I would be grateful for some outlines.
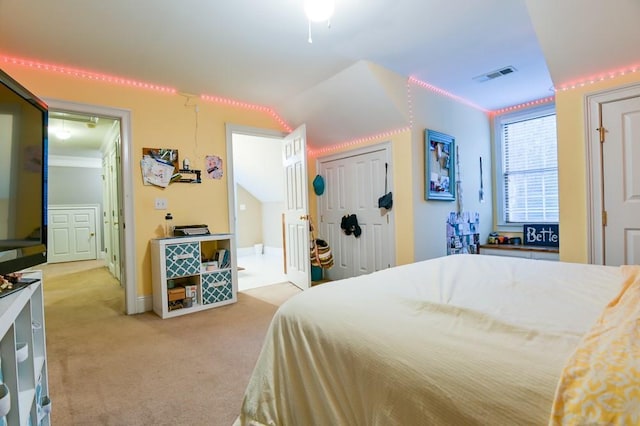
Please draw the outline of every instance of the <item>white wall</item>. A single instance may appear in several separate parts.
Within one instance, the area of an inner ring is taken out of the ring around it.
[[[56,205],[75,204],[95,204],[100,205],[98,215],[99,222],[97,225],[101,226],[103,211],[103,201],[102,172],[102,168],[76,167],[69,167],[49,166],[48,173],[48,204]],[[100,244],[100,249],[104,250],[104,240]]]
[[[462,185],[463,207],[464,211],[478,211],[480,215],[480,243],[485,242],[493,225],[491,172],[492,164],[490,134],[490,118],[486,113],[442,95],[438,95],[417,86],[411,85],[412,104],[414,109],[414,130],[412,138],[414,181],[413,191],[414,203],[415,261],[423,260],[446,255],[446,223],[449,213],[458,209],[455,201],[425,201],[424,129],[430,129],[453,136],[458,147]],[[479,203],[480,174],[479,167],[479,157],[482,156],[483,164],[484,203]]]

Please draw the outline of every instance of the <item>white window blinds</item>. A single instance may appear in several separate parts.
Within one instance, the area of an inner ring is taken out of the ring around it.
[[[516,121],[502,121],[502,182],[504,186],[504,219],[506,223],[543,222],[559,222],[557,162],[556,115],[555,113]]]

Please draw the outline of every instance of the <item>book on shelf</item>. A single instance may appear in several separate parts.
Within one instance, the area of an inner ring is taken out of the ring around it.
[[[214,259],[218,261],[218,266],[220,269],[229,268],[230,266],[230,255],[229,250],[225,249],[218,249],[218,250]]]
[[[230,266],[230,254],[228,250],[226,250],[223,257],[222,266],[224,268],[229,268]]]

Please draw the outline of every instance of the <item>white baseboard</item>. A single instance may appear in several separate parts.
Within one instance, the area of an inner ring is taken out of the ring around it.
[[[253,255],[255,252],[254,247],[247,247],[243,248],[238,248],[237,251],[237,256],[244,256]]]
[[[283,247],[273,247],[265,246],[263,249],[263,254],[270,255],[281,255],[283,251]],[[255,249],[252,245],[252,247],[237,248],[237,256],[244,256],[255,255]]]
[[[153,309],[153,299],[151,295],[147,295],[149,296],[139,296],[137,299],[136,313],[142,313],[150,311],[154,310]]]
[[[282,255],[283,251],[283,248],[281,247],[265,247],[264,250],[264,254],[273,255]]]

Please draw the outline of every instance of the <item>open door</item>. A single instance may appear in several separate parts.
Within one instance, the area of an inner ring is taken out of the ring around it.
[[[286,270],[287,280],[304,290],[310,288],[310,237],[308,207],[307,167],[306,144],[306,128],[304,124],[285,137],[283,141],[283,164],[285,172],[285,199],[284,226]]]

